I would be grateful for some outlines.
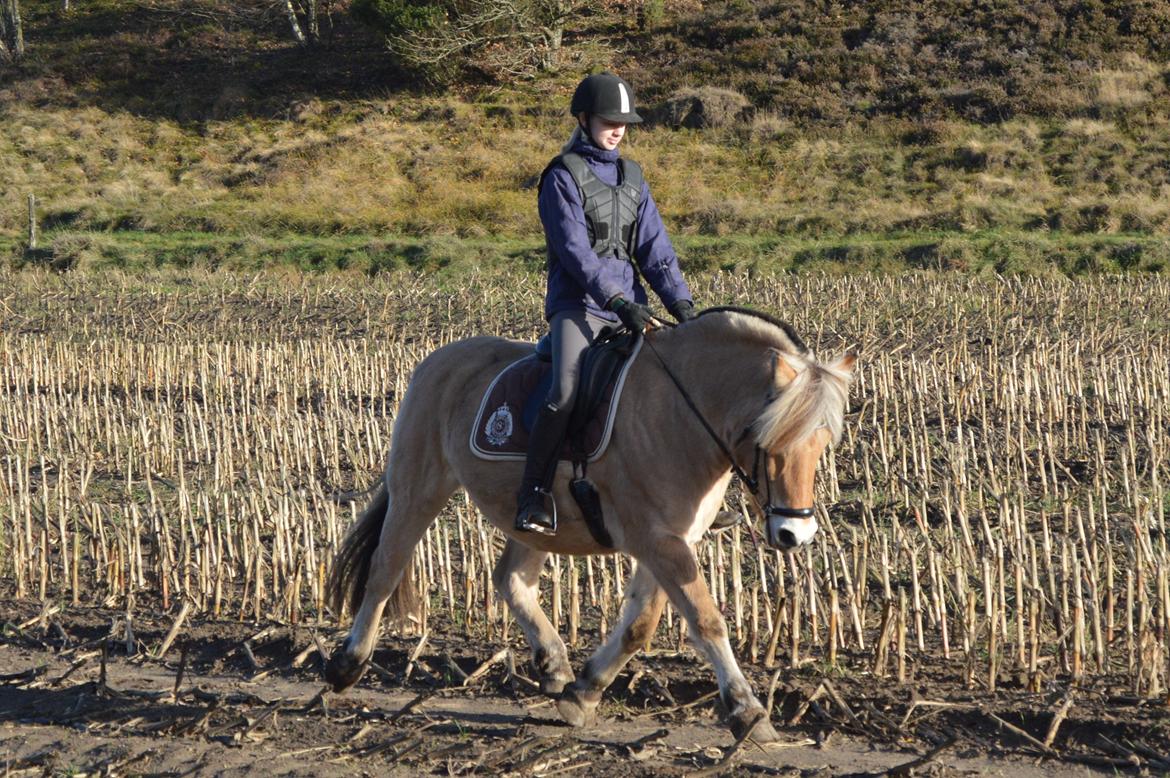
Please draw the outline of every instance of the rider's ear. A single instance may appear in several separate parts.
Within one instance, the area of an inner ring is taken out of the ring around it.
[[[775,386],[779,389],[783,389],[796,378],[798,370],[789,362],[787,355],[775,350],[771,353],[773,362],[772,368]]]

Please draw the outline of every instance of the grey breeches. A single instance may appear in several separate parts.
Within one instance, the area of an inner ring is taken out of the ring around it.
[[[552,405],[558,410],[570,410],[575,399],[582,358],[585,351],[605,327],[614,325],[614,323],[591,315],[584,311],[565,311],[555,315],[550,323],[553,373],[553,380],[545,405]]]

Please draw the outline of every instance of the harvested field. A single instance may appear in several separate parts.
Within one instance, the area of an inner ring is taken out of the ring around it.
[[[699,304],[747,303],[791,321],[819,354],[862,347],[846,434],[821,468],[822,534],[813,546],[789,558],[758,546],[742,526],[714,535],[699,554],[745,671],[759,694],[773,689],[773,721],[795,741],[790,749],[737,748],[717,719],[714,676],[688,648],[679,618],[668,611],[649,655],[635,659],[608,692],[597,729],[568,730],[526,677],[527,647],[492,592],[489,572],[502,540],[464,499],[452,501],[420,545],[415,572],[431,596],[421,620],[384,638],[373,660],[381,667],[347,695],[318,697],[319,647],[330,648],[342,630],[322,604],[327,563],[385,457],[396,407],[414,364],[438,345],[476,333],[532,338],[540,327],[537,278],[489,273],[456,278],[240,275],[169,272],[157,274],[5,274],[0,293],[0,748],[13,774],[332,772],[692,773],[700,770],[833,775],[919,769],[950,773],[1170,769],[1170,581],[1165,530],[1170,472],[1170,281],[1155,277],[1026,280],[943,275],[826,277],[714,274],[694,279]],[[629,561],[556,559],[546,572],[545,604],[579,666],[614,619]],[[744,510],[733,491],[727,509]]]

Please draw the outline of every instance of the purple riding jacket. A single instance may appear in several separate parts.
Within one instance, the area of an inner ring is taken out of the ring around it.
[[[616,294],[645,305],[647,296],[630,263],[610,255],[599,257],[591,248],[580,192],[567,169],[558,162],[547,174],[538,201],[540,216],[549,248],[548,283],[545,306],[546,320],[565,310],[583,310],[612,321],[618,321],[617,315],[603,308]],[[678,260],[648,186],[644,181],[639,205],[634,256],[640,272],[667,308],[680,300],[694,301],[680,271]],[[601,149],[580,137],[570,150],[581,156],[602,181],[612,186],[618,183],[618,152]]]

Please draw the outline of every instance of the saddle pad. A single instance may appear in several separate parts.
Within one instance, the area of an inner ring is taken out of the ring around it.
[[[470,437],[470,449],[481,459],[521,461],[526,458],[530,432],[524,418],[524,410],[534,389],[547,391],[547,378],[553,366],[531,355],[504,368],[489,385],[481,402]],[[615,416],[627,374],[641,348],[642,340],[638,339],[630,356],[621,367],[615,379],[607,387],[595,412],[582,429],[587,462],[594,462],[603,455],[611,437]],[[567,439],[561,448],[560,459],[571,460],[574,455]]]

